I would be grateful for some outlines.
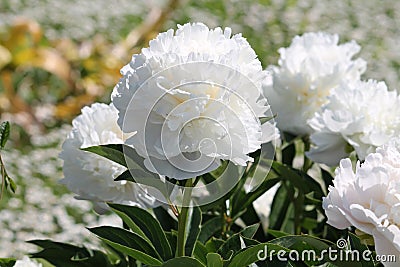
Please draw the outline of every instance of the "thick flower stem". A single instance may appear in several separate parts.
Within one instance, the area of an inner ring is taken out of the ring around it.
[[[183,200],[181,210],[178,217],[178,228],[177,247],[177,257],[185,256],[186,229],[188,216],[190,200],[191,200],[192,188],[192,179],[188,179],[186,182],[185,187],[186,187],[184,191]]]

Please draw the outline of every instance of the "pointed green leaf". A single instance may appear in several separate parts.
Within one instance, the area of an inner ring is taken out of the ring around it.
[[[282,230],[285,226],[289,216],[291,215],[289,211],[290,210],[289,208],[291,204],[290,198],[288,195],[289,193],[285,186],[281,185],[276,192],[271,206],[271,210],[269,218],[269,228],[277,230]]]
[[[10,123],[7,121],[0,123],[0,149],[2,149],[4,148],[7,141],[9,137],[10,131]]]
[[[171,248],[166,236],[160,224],[150,213],[143,209],[138,207],[121,205],[119,204],[108,204],[124,221],[132,230],[145,239],[150,241],[150,242],[159,253],[164,260],[169,259],[173,257]]]
[[[209,220],[201,226],[200,234],[198,240],[204,244],[209,239],[215,234],[220,231],[221,231],[221,226],[222,224],[221,219],[220,217],[216,217]]]
[[[257,187],[257,189],[251,192],[246,193],[243,187],[240,192],[235,195],[233,199],[232,209],[232,213],[235,218],[238,216],[234,216],[240,213],[239,212],[245,209],[261,196],[267,191],[277,184],[282,179],[278,178],[269,178],[271,179],[266,179],[261,185]]]
[[[269,234],[276,238],[277,238],[290,235],[290,234],[285,232],[271,229],[269,229],[267,230],[268,234]]]
[[[172,255],[176,255],[177,241],[177,232],[173,230],[170,232],[165,232],[166,236],[172,250]]]
[[[108,257],[101,251],[91,250],[84,247],[79,247],[68,244],[58,242],[54,242],[50,240],[32,240],[28,242],[36,245],[44,249],[36,253],[31,254],[32,258],[39,258],[44,259],[54,265],[58,267],[83,267],[100,266],[111,267],[112,265],[109,261]]]
[[[237,233],[237,234],[232,235],[231,237],[227,239],[225,243],[221,246],[217,252],[225,259],[229,259],[232,255],[236,253],[242,249],[241,239],[240,238],[240,234]]]
[[[124,180],[128,181],[135,182],[135,181],[131,174],[130,170],[126,170],[116,178],[115,177],[114,181],[124,181]]]
[[[197,241],[195,247],[193,254],[193,256],[204,264],[208,263],[207,262],[207,260],[206,256],[208,253],[208,251],[205,245],[204,246],[201,242]]]
[[[223,261],[220,255],[216,253],[208,253],[207,256],[207,267],[223,267]]]
[[[159,266],[162,264],[161,258],[157,252],[152,245],[139,235],[120,228],[113,227],[107,226],[103,226],[99,227],[91,228],[89,230],[96,235],[105,242],[117,250],[131,257],[140,261],[145,264]]]
[[[173,229],[177,229],[177,222],[167,211],[164,207],[156,207],[158,208],[153,208],[153,211],[155,216],[161,225],[164,231],[170,231]]]
[[[12,179],[7,175],[6,174],[6,178],[8,185],[9,185],[12,192],[15,193],[17,188],[17,186],[13,179]]]
[[[202,215],[201,210],[199,207],[193,207],[193,209],[191,219],[188,230],[188,234],[187,239],[185,245],[185,255],[191,256],[193,252],[194,248],[195,245],[198,239],[200,232],[200,227],[202,219]]]
[[[365,251],[369,250],[367,246],[361,243],[360,239],[354,234],[350,232],[349,233],[349,238],[350,244],[352,249],[355,250],[359,251],[359,255],[365,255],[364,252]],[[372,258],[372,252],[369,261],[367,260],[363,257],[359,257],[359,260],[363,267],[372,267],[374,266]]]
[[[242,231],[241,229],[240,233],[241,235],[247,238],[253,238],[258,229],[260,225],[259,223],[255,224],[245,227]]]
[[[201,263],[201,262],[194,258],[186,257],[177,257],[179,258],[174,258],[169,260],[162,265],[162,267],[207,267]]]
[[[123,145],[121,144],[110,144],[108,145],[103,145],[95,146],[84,148],[82,148],[82,150],[94,153],[98,155],[102,156],[119,164],[128,168],[123,151]]]
[[[205,246],[208,252],[217,252],[225,242],[224,240],[213,237],[212,237],[206,242]]]
[[[137,154],[136,150],[128,145],[120,144],[109,144],[107,145],[103,145],[95,146],[84,148],[82,150],[94,153],[113,161],[119,164],[128,168],[131,174],[135,174],[139,177],[142,178],[146,177],[159,178],[157,175],[147,170],[144,164],[144,158]]]

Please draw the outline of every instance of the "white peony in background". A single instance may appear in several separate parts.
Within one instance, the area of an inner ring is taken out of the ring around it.
[[[327,197],[323,199],[323,205],[328,219],[327,223],[339,229],[344,229],[353,226],[365,233],[373,236],[377,255],[396,255],[396,260],[399,261],[400,243],[400,218],[399,214],[400,200],[399,194],[400,178],[400,141],[396,139],[391,141],[386,145],[377,149],[376,153],[372,153],[367,156],[364,163],[358,162],[354,173],[350,159],[343,159],[340,163],[340,167],[336,170],[333,185],[329,189],[329,193]],[[398,266],[397,263],[384,263],[385,266]]]
[[[311,140],[314,144],[307,156],[317,162],[325,163],[332,166],[337,165],[340,160],[348,155],[347,143],[354,148],[359,159],[364,160],[368,154],[374,152],[377,147],[386,144],[391,138],[399,136],[400,132],[400,97],[396,91],[389,91],[385,83],[372,80],[366,81],[359,81],[347,84],[342,84],[333,90],[328,98],[329,102],[308,122],[315,132],[311,136]]]
[[[354,41],[338,45],[340,36],[321,32],[316,33],[305,33],[304,35],[294,37],[290,46],[286,48],[279,48],[280,58],[278,62],[278,66],[271,66],[267,69],[270,70],[272,75],[271,80],[267,80],[264,85],[265,94],[269,101],[273,112],[276,116],[277,125],[279,129],[296,135],[304,135],[312,133],[312,129],[307,123],[308,119],[312,118],[315,112],[319,111],[320,107],[327,102],[327,97],[332,89],[342,83],[346,83],[358,80],[360,76],[366,69],[366,62],[361,58],[352,59],[360,50],[360,46]]]
[[[138,186],[133,183],[125,181],[114,181],[114,179],[124,172],[126,168],[112,161],[92,153],[80,150],[80,148],[85,148],[93,146],[109,144],[122,144],[126,138],[120,129],[117,123],[118,113],[114,106],[104,104],[96,103],[88,107],[84,107],[81,114],[72,122],[73,128],[62,146],[62,150],[60,157],[63,161],[63,171],[65,178],[60,181],[68,187],[68,189],[77,194],[77,198],[82,199],[90,200],[95,203],[97,211],[102,212],[108,207],[103,202],[109,202],[130,205],[138,205],[142,207],[149,207],[155,205],[155,200],[150,197]]]

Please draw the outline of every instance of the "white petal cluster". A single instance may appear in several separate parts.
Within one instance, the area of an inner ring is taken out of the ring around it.
[[[113,91],[112,100],[119,113],[118,123],[124,132],[138,132],[125,142],[133,146],[141,156],[145,158],[145,165],[150,171],[179,179],[191,178],[210,171],[218,167],[221,159],[230,160],[237,165],[244,165],[253,159],[247,155],[260,148],[261,144],[276,137],[275,126],[270,122],[261,125],[259,118],[268,116],[269,106],[262,98],[261,87],[262,81],[266,74],[262,69],[261,64],[248,42],[239,34],[231,36],[231,28],[210,29],[202,23],[179,25],[177,31],[170,30],[160,34],[139,54],[133,56],[132,61],[121,70],[123,77]]]
[[[265,94],[271,106],[272,112],[277,114],[277,125],[280,130],[286,131],[296,135],[301,135],[310,134],[312,130],[307,122],[320,108],[326,101],[331,89],[342,83],[357,80],[366,69],[366,62],[361,59],[352,60],[353,56],[360,51],[360,46],[354,41],[343,44],[338,44],[339,39],[338,35],[333,35],[321,32],[316,33],[306,33],[301,36],[296,36],[289,47],[279,49],[280,57],[278,62],[278,66],[272,66],[269,68],[272,73],[272,81],[264,85]]]
[[[116,109],[111,105],[96,103],[89,107],[84,107],[81,114],[72,121],[73,128],[63,144],[60,158],[63,159],[63,171],[65,178],[60,181],[73,192],[78,194],[78,198],[90,200],[94,202],[98,205],[98,209],[104,208],[103,202],[111,202],[121,204],[147,206],[153,204],[154,200],[150,199],[138,186],[133,183],[124,181],[115,181],[113,180],[125,171],[125,167],[95,154],[81,150],[79,149],[93,146],[109,144],[120,144],[124,142],[125,138],[117,123],[118,114]]]
[[[27,256],[24,256],[22,260],[17,260],[14,265],[14,267],[40,267],[44,266],[42,264],[32,260]]]
[[[387,145],[377,149],[376,153],[369,154],[362,165],[358,162],[354,173],[350,159],[343,159],[340,163],[340,167],[336,169],[335,177],[333,183],[335,185],[330,187],[328,196],[323,199],[323,205],[328,219],[327,223],[337,228],[342,229],[353,226],[367,234],[372,235],[374,239],[376,251],[378,255],[396,255],[398,262],[400,249],[400,196],[399,192],[400,184],[400,140],[391,140]],[[396,267],[398,263],[394,263]]]
[[[329,103],[324,106],[320,112],[319,112],[308,122],[315,132],[311,136],[311,140],[314,144],[314,146],[307,155],[314,161],[324,163],[332,166],[337,165],[340,159],[346,157],[347,154],[345,150],[347,144],[351,145],[355,150],[359,159],[363,160],[367,154],[374,152],[377,147],[385,144],[392,138],[400,135],[400,97],[396,91],[389,91],[385,83],[371,80],[367,81],[360,81],[349,84],[342,84],[333,90],[329,98]]]

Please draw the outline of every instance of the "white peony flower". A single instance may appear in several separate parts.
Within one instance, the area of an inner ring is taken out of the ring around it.
[[[277,132],[272,122],[261,124],[259,118],[272,115],[265,100],[261,98],[261,84],[266,75],[255,53],[246,40],[239,34],[231,36],[231,29],[210,29],[202,23],[179,25],[177,31],[170,30],[160,34],[139,54],[133,56],[132,61],[121,70],[123,77],[113,91],[112,100],[119,113],[118,123],[124,132],[138,132],[125,142],[132,145],[145,160],[145,165],[150,171],[178,179],[192,178],[217,168],[220,164],[220,160],[230,160],[235,164],[245,166],[247,162],[253,160],[248,154],[260,148],[261,144],[275,138]]]
[[[311,136],[311,140],[314,145],[307,154],[308,157],[317,162],[324,163],[332,166],[337,165],[340,159],[347,156],[346,149],[347,142],[355,149],[359,159],[363,160],[367,154],[375,151],[376,147],[384,145],[392,138],[400,135],[400,97],[396,91],[388,91],[384,82],[379,82],[372,80],[367,81],[359,81],[352,84],[343,84],[332,90],[332,94],[329,97],[329,103],[324,106],[320,112],[319,112],[308,122],[315,132]]]
[[[24,256],[22,260],[17,260],[15,263],[14,267],[40,267],[44,266],[42,264],[32,260],[27,256]]]
[[[376,153],[369,154],[366,158],[363,164],[357,163],[356,170],[354,173],[350,159],[343,159],[340,163],[340,167],[336,169],[335,177],[333,182],[334,186],[330,186],[328,196],[323,199],[323,205],[328,219],[327,223],[337,228],[342,229],[353,226],[367,234],[372,235],[374,240],[377,254],[382,255],[395,255],[399,262],[400,244],[400,196],[399,191],[400,185],[400,139],[390,141],[386,146],[378,148]],[[398,266],[388,264],[384,266]]]
[[[82,148],[93,146],[109,144],[120,144],[124,142],[125,138],[117,123],[118,113],[114,106],[104,104],[96,103],[89,107],[82,108],[82,114],[73,120],[73,128],[63,144],[60,158],[64,160],[63,167],[63,171],[65,178],[60,181],[73,192],[78,194],[78,198],[89,200],[95,202],[97,210],[101,212],[106,207],[103,202],[111,202],[120,204],[137,205],[144,207],[150,206],[154,204],[154,200],[146,195],[144,191],[135,184],[127,181],[115,181],[113,180],[125,171],[125,167],[93,153],[80,150]]]
[[[296,135],[301,135],[310,134],[313,130],[308,126],[307,121],[319,110],[321,106],[327,102],[326,98],[329,94],[331,89],[343,82],[358,80],[360,76],[366,69],[366,62],[361,59],[352,60],[352,57],[360,51],[360,46],[354,41],[344,44],[338,45],[339,35],[335,35],[319,32],[317,33],[306,33],[301,36],[296,36],[289,47],[279,49],[280,57],[278,62],[279,66],[273,66],[269,67],[272,74],[272,81],[264,83],[264,88],[265,94],[271,106],[272,111],[277,114],[277,125],[280,130],[286,131]]]

